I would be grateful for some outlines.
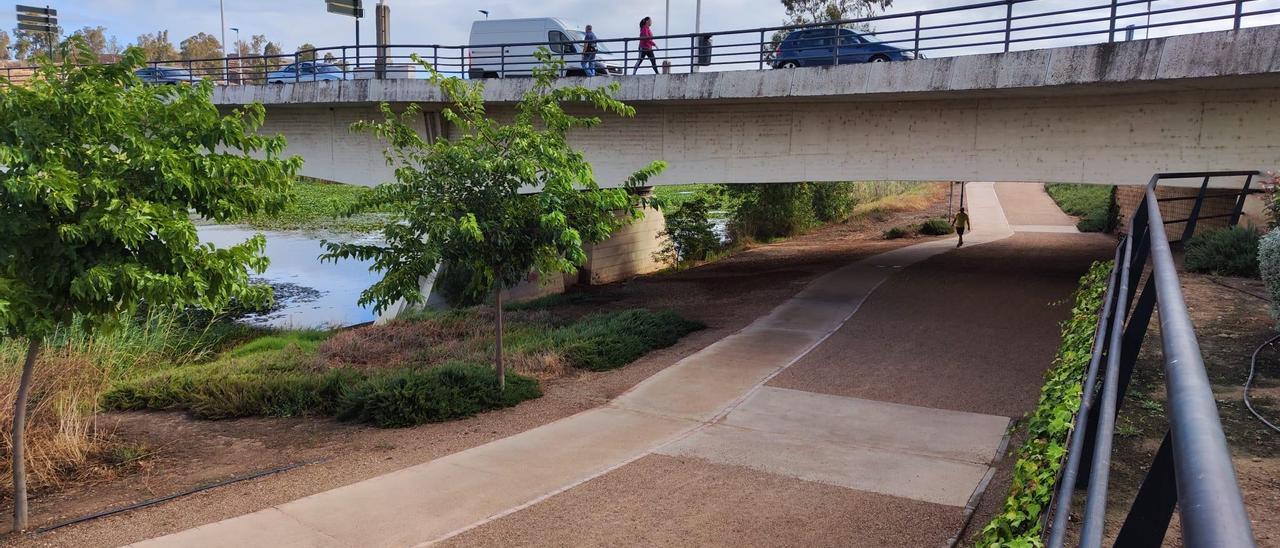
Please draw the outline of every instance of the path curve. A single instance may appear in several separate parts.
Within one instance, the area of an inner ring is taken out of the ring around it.
[[[954,239],[942,239],[889,251],[837,269],[811,282],[804,290],[743,329],[691,355],[632,388],[609,404],[503,439],[408,468],[255,512],[139,543],[133,546],[404,546],[441,541],[530,506],[652,454],[730,458],[755,439],[724,435],[725,420],[735,409],[763,409],[775,402],[810,398],[764,387],[765,383],[827,339],[855,313],[870,294],[898,270],[954,249]],[[970,454],[1002,436],[1006,418],[952,412],[948,417],[958,424],[979,425],[984,438],[967,448],[918,458],[953,462],[952,473],[944,471],[928,481],[863,478],[854,488],[895,492],[906,488],[918,499],[950,504],[968,499],[984,474]],[[969,183],[968,204],[972,218],[982,220],[966,238],[966,247],[1002,240],[1013,235],[992,183]],[[890,466],[902,458],[873,451],[854,454],[843,448],[829,448],[832,460],[855,458]],[[857,413],[888,413],[897,417],[916,412],[906,408],[855,402]],[[753,426],[783,419],[766,412],[748,423]],[[833,470],[806,470],[822,482]],[[873,426],[876,421],[861,421],[862,426]],[[881,432],[887,444],[897,443]],[[865,429],[863,436],[878,435]]]

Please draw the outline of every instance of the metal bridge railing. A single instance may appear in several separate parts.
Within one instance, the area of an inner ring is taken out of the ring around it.
[[[1254,547],[1251,524],[1244,505],[1194,329],[1181,289],[1165,225],[1185,221],[1182,241],[1193,235],[1199,216],[1212,178],[1245,178],[1241,191],[1214,195],[1236,198],[1232,213],[1225,216],[1233,226],[1238,220],[1256,171],[1156,174],[1150,181],[1127,234],[1118,246],[1090,361],[1083,384],[1083,398],[1054,500],[1046,546],[1060,548],[1065,542],[1074,489],[1085,487],[1086,499],[1079,527],[1079,546],[1098,547],[1103,542],[1107,496],[1115,420],[1127,390],[1137,357],[1155,309],[1159,308],[1169,428],[1119,532],[1114,546],[1161,546],[1175,507],[1179,508],[1183,545],[1190,547]],[[1157,199],[1156,189],[1159,182],[1176,179],[1203,179],[1189,218],[1165,222],[1160,204],[1183,198]],[[1136,292],[1146,272],[1141,295]]]
[[[831,30],[830,37],[821,32],[806,41],[802,64],[829,65],[927,57],[939,57],[1119,41],[1138,37],[1161,36],[1270,24],[1280,12],[1279,0],[1185,0],[1168,8],[1146,0],[1074,0],[1067,9],[1060,0],[991,0],[936,9],[813,24],[656,36],[655,64],[669,63],[672,73],[702,70],[761,70],[785,64],[777,55],[778,40],[792,32],[811,29]],[[418,55],[443,73],[474,77],[527,76],[539,63],[529,51],[543,46],[566,61],[566,75],[582,75],[580,37],[567,37],[569,41],[552,41],[548,34],[548,41],[483,45],[400,44],[320,47],[291,54],[198,59],[156,60],[151,65],[186,69],[193,80],[206,78],[222,84],[243,84],[341,79],[423,77],[422,72],[413,70],[411,56]],[[598,61],[608,64],[610,74],[630,73],[642,58],[639,37],[605,38],[598,39]],[[309,59],[339,66],[337,74],[277,73],[280,68]],[[839,28],[873,35],[877,41],[902,52],[901,56],[875,55],[873,47],[842,35]],[[13,84],[30,77],[31,67],[5,67],[1,73]]]

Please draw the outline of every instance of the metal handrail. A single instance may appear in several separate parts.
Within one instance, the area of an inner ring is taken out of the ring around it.
[[[1143,200],[1133,215],[1131,229],[1118,246],[1083,384],[1082,400],[1054,496],[1046,546],[1060,548],[1065,542],[1074,489],[1087,480],[1087,497],[1079,531],[1080,546],[1093,548],[1102,545],[1115,420],[1155,307],[1159,307],[1169,429],[1116,539],[1116,546],[1160,546],[1176,503],[1180,513],[1183,543],[1187,546],[1255,546],[1250,522],[1232,466],[1231,457],[1189,313],[1180,286],[1156,188],[1162,179],[1203,179],[1197,199],[1181,239],[1190,238],[1198,220],[1230,216],[1229,225],[1237,223],[1244,199],[1253,192],[1248,186],[1259,171],[1223,171],[1217,172],[1156,174],[1146,186]],[[1199,215],[1211,178],[1244,177],[1232,215]],[[1135,300],[1137,283],[1148,272],[1141,295]]]
[[[990,0],[963,5],[810,24],[770,26],[746,29],[653,36],[654,41],[677,44],[656,52],[655,57],[670,64],[671,71],[751,69],[780,66],[773,57],[775,36],[812,28],[879,28],[872,31],[885,43],[899,49],[903,58],[936,57],[1015,50],[1050,40],[1069,40],[1088,43],[1116,41],[1117,33],[1217,22],[1230,23],[1229,28],[1239,29],[1246,19],[1280,12],[1280,8],[1268,8],[1255,3],[1268,0],[1190,0],[1182,5],[1153,9],[1147,0],[1077,0],[1087,5],[1063,8],[1048,0]],[[150,66],[171,66],[188,69],[194,79],[211,79],[218,83],[307,82],[318,77],[298,74],[269,77],[278,68],[305,60],[330,58],[342,68],[341,79],[385,76],[385,66],[410,64],[412,54],[425,59],[441,72],[471,77],[527,75],[539,62],[526,55],[507,54],[509,48],[546,47],[552,51],[565,43],[541,42],[515,42],[491,45],[499,51],[491,55],[478,54],[476,45],[407,44],[389,45],[344,45],[316,48],[289,54],[151,61]],[[632,64],[639,59],[638,37],[601,38],[595,41],[624,64],[610,69],[615,74],[633,69]],[[811,60],[817,64],[843,64],[869,61],[867,54],[845,53],[846,47],[833,47],[827,56],[818,55]],[[10,83],[24,81],[35,67],[5,67],[2,73]],[[580,73],[581,52],[560,52],[567,63],[566,74]],[[1122,22],[1148,18],[1146,23],[1121,26]],[[712,42],[706,50],[698,42],[704,35]],[[957,13],[965,16],[963,22],[952,21]],[[1062,21],[1045,20],[1066,17]]]

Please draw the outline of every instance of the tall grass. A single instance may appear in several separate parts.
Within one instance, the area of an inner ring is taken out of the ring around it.
[[[63,327],[46,339],[34,372],[26,425],[28,477],[33,489],[57,485],[89,468],[94,461],[102,459],[111,448],[95,420],[98,400],[113,382],[164,364],[185,363],[207,359],[223,344],[244,330],[221,322],[200,321],[188,313],[165,309],[152,309],[112,329],[91,334],[80,326]],[[12,477],[11,460],[13,409],[27,346],[24,340],[0,339],[0,458],[0,477]],[[9,482],[0,485],[0,494],[11,496]]]

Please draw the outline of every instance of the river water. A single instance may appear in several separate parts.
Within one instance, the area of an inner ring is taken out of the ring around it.
[[[264,231],[241,226],[205,225],[197,227],[201,240],[222,247],[238,244],[260,232],[266,237],[265,255],[271,260],[268,269],[254,279],[274,286],[277,308],[267,313],[247,316],[240,320],[253,325],[286,328],[335,328],[373,321],[375,317],[374,310],[356,305],[361,291],[380,279],[380,275],[369,271],[371,261],[346,260],[322,263],[317,258],[324,250],[321,244],[322,237],[307,233]],[[330,240],[344,237],[329,235]]]

